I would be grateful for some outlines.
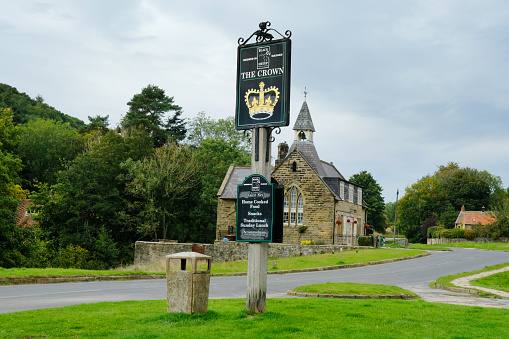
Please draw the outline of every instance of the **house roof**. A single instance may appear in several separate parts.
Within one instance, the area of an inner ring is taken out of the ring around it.
[[[308,106],[306,101],[304,101],[293,128],[293,130],[309,130],[315,132],[314,126],[311,117]]]
[[[457,225],[463,224],[466,225],[484,225],[492,223],[497,220],[496,216],[492,212],[488,211],[484,212],[480,211],[461,211],[458,216],[455,223]]]
[[[290,155],[295,149],[299,150],[302,155],[305,159],[320,177],[325,177],[326,173],[322,164],[322,162],[319,157],[313,142],[307,140],[297,141],[297,140],[292,143],[289,152]]]
[[[326,177],[330,177],[332,178],[336,177],[339,178],[343,180],[346,180],[343,176],[335,167],[332,163],[324,162],[326,161],[321,160],[322,165],[326,174],[325,178]]]
[[[243,183],[246,178],[251,175],[251,168],[243,166],[235,166],[231,165],[229,170],[217,195],[222,199],[237,199],[237,186]]]

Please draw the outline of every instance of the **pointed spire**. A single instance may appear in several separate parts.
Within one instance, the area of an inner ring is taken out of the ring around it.
[[[296,121],[294,125],[293,130],[311,131],[313,132],[315,131],[314,127],[309,110],[308,106],[306,101],[304,101]]]

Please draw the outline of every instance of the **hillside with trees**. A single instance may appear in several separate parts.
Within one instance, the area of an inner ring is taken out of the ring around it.
[[[63,113],[51,106],[45,103],[43,97],[39,95],[32,99],[26,93],[20,92],[15,88],[6,84],[0,83],[0,108],[9,108],[13,113],[13,120],[14,124],[24,124],[30,121],[41,119],[48,119],[62,123],[67,123],[74,128],[78,129],[86,124],[83,121],[79,119]]]

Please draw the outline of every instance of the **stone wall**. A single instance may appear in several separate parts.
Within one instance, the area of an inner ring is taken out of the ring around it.
[[[438,244],[459,243],[467,242],[476,243],[509,243],[509,238],[500,238],[496,240],[492,240],[491,238],[476,238],[472,241],[468,240],[464,238],[428,238],[427,240],[427,244],[429,245]]]
[[[166,255],[182,252],[190,252],[197,244],[187,243],[147,242],[138,241],[135,245],[135,249],[134,266],[151,266],[164,267]],[[346,250],[359,247],[355,247],[340,245],[308,245],[282,244],[270,243],[268,251],[269,258],[299,257],[298,256],[338,252],[342,248]],[[213,262],[221,262],[243,260],[247,260],[248,256],[248,242],[239,242],[217,241],[213,244],[198,244],[199,245],[204,247],[204,254],[212,257]]]
[[[228,228],[233,228],[233,234],[235,234],[236,220],[236,200],[228,199],[218,199],[217,218],[216,236],[216,240],[221,240],[226,235],[230,233]]]

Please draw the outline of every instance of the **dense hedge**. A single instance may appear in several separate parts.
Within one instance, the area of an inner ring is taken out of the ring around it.
[[[362,236],[358,238],[358,242],[359,246],[372,246],[372,237],[370,236]]]

